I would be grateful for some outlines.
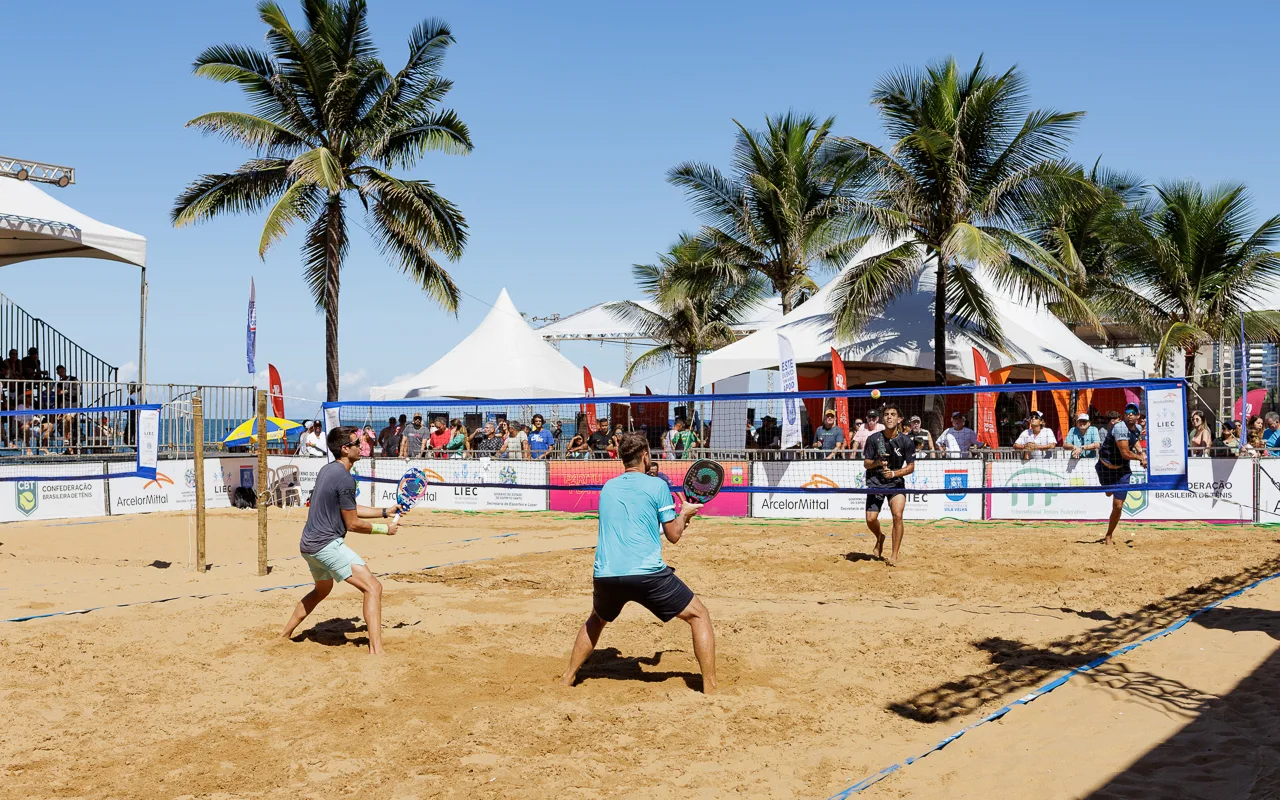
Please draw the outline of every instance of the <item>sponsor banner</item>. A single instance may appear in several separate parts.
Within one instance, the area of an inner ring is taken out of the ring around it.
[[[550,461],[550,484],[558,486],[599,485],[623,473],[622,461],[616,459],[572,460]],[[556,490],[550,490],[550,510],[572,512],[598,512],[598,490]],[[748,495],[740,493],[721,493],[705,506],[700,513],[710,516],[747,516],[749,508]],[[692,461],[665,459],[655,460],[659,470],[659,477],[664,478],[677,494],[682,485],[688,468]],[[747,486],[750,477],[746,462],[722,462],[725,472],[725,486]]]
[[[783,422],[781,434],[781,449],[786,449],[802,443],[802,433],[799,415],[799,401],[793,397],[783,399]],[[779,357],[781,385],[781,392],[798,392],[798,376],[791,343],[785,335],[778,334]]]
[[[86,517],[100,517],[105,515],[104,480],[100,479],[60,481],[35,479],[0,483],[0,522]],[[102,473],[104,465],[100,462],[69,464],[46,464],[34,465],[47,474],[76,475]]]
[[[1233,522],[1252,521],[1255,496],[1252,460],[1193,458],[1188,460],[1188,491],[1159,489],[1129,492],[1124,503],[1122,519],[1149,520],[1194,520]],[[993,472],[991,485],[1006,487],[1037,487],[1034,492],[990,495],[988,502],[989,519],[1028,519],[1107,520],[1110,514],[1111,499],[1102,493],[1054,493],[1053,486],[1099,486],[1092,460],[1043,459],[1020,463],[1010,471]]]
[[[544,485],[548,483],[547,462],[530,460],[470,459],[436,459],[424,460],[378,459],[375,465],[366,466],[364,460],[356,464],[358,474],[365,474],[376,465],[376,474],[383,478],[397,478],[411,467],[421,468],[427,478],[427,492],[415,508],[443,510],[505,510],[544,511],[548,509],[547,490],[518,488],[514,484]],[[372,487],[372,506],[395,506],[396,483],[360,483]],[[510,488],[494,486],[437,485],[441,483],[459,484],[476,483],[508,484]]]
[[[111,515],[162,511],[187,511],[195,508],[195,469],[193,459],[160,461],[154,478],[122,477],[109,479]],[[205,458],[205,508],[231,508],[230,493],[239,486],[256,487],[257,461],[252,457]]]
[[[1280,458],[1263,458],[1256,461],[1258,467],[1257,484],[1258,491],[1257,502],[1258,511],[1257,522],[1266,524],[1280,522]]]
[[[975,460],[922,459],[915,462],[915,471],[905,479],[907,500],[903,518],[922,520],[948,518],[975,520],[982,518],[982,495],[967,493],[967,487],[983,485],[983,462]],[[865,488],[865,471],[860,460],[808,460],[785,462],[758,462],[752,465],[753,485],[759,487],[780,486],[810,488]],[[864,519],[866,508],[866,494],[822,493],[803,494],[758,492],[751,495],[751,514],[755,517]],[[925,494],[918,490],[941,488],[954,489],[948,493]]]
[[[1187,434],[1185,420],[1185,401],[1182,386],[1152,390],[1147,392],[1148,458],[1149,468],[1153,479],[1170,476],[1179,476],[1186,470],[1191,481],[1187,461]]]

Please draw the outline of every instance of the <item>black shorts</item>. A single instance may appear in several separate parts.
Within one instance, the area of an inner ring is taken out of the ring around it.
[[[614,622],[627,602],[635,602],[647,609],[663,622],[668,622],[686,609],[695,596],[692,590],[675,575],[672,567],[668,566],[658,572],[648,574],[594,578],[593,609],[596,615],[607,622]]]
[[[1128,466],[1118,469],[1114,469],[1107,466],[1099,460],[1095,467],[1100,483],[1104,488],[1129,484],[1132,471]],[[1107,493],[1124,500],[1127,496],[1127,490],[1112,490]]]
[[[895,495],[905,495],[905,481],[903,486],[868,486],[868,489],[880,489],[882,493],[867,494],[866,505],[866,511],[879,513],[887,499]]]

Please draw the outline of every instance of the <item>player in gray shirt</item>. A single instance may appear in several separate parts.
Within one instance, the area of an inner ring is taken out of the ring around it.
[[[332,590],[335,581],[346,581],[364,594],[363,607],[371,655],[382,654],[381,625],[381,584],[368,568],[364,560],[344,543],[347,532],[394,535],[399,527],[396,520],[370,523],[364,520],[376,518],[388,520],[388,509],[361,506],[356,503],[356,482],[350,471],[360,457],[360,432],[356,427],[339,427],[329,432],[326,443],[336,460],[324,466],[318,473],[300,543],[300,551],[310,569],[315,585],[299,602],[281,634],[282,638],[291,638],[295,629]]]

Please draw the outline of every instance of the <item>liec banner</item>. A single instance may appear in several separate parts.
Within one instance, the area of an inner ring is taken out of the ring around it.
[[[802,444],[802,436],[799,412],[800,401],[793,397],[783,399],[783,422],[781,434],[781,448],[785,449]],[[798,391],[798,380],[792,345],[786,335],[778,334],[779,359],[781,378],[781,392],[792,393]]]
[[[839,395],[835,400],[835,409],[837,417],[837,423],[843,431],[845,443],[852,442],[850,430],[848,406],[848,397]],[[831,348],[831,354],[833,377],[833,389],[839,392],[847,391],[847,381],[845,369],[841,358],[835,348]]]
[[[623,472],[622,461],[615,459],[548,461],[550,468],[550,485],[568,488],[549,490],[549,506],[552,511],[575,512],[598,512],[599,490],[579,490],[567,487],[587,485],[600,485]],[[749,505],[746,493],[720,493],[698,513],[710,516],[747,516]],[[653,462],[658,465],[659,477],[666,481],[678,495],[691,461],[663,459]],[[722,462],[725,472],[725,486],[747,486],[750,478],[748,466],[745,462]]]
[[[988,447],[995,448],[999,446],[998,434],[995,419],[996,394],[987,392],[976,394],[977,410],[977,419],[974,423],[978,441]],[[986,386],[991,384],[990,373],[985,359],[977,349],[973,347],[974,373],[975,385]]]

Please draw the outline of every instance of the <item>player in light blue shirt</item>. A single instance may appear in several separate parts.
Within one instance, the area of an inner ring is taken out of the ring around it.
[[[638,434],[625,434],[618,438],[618,452],[626,471],[605,483],[599,498],[599,523],[593,582],[593,611],[577,634],[569,665],[560,682],[567,687],[575,684],[579,670],[592,653],[606,624],[615,620],[628,602],[638,602],[665,623],[678,617],[691,625],[694,652],[702,672],[704,693],[715,692],[714,634],[709,613],[703,603],[675,574],[662,558],[662,538],[675,545],[701,506],[686,500],[678,513],[667,481],[647,474],[652,463],[646,438]]]

